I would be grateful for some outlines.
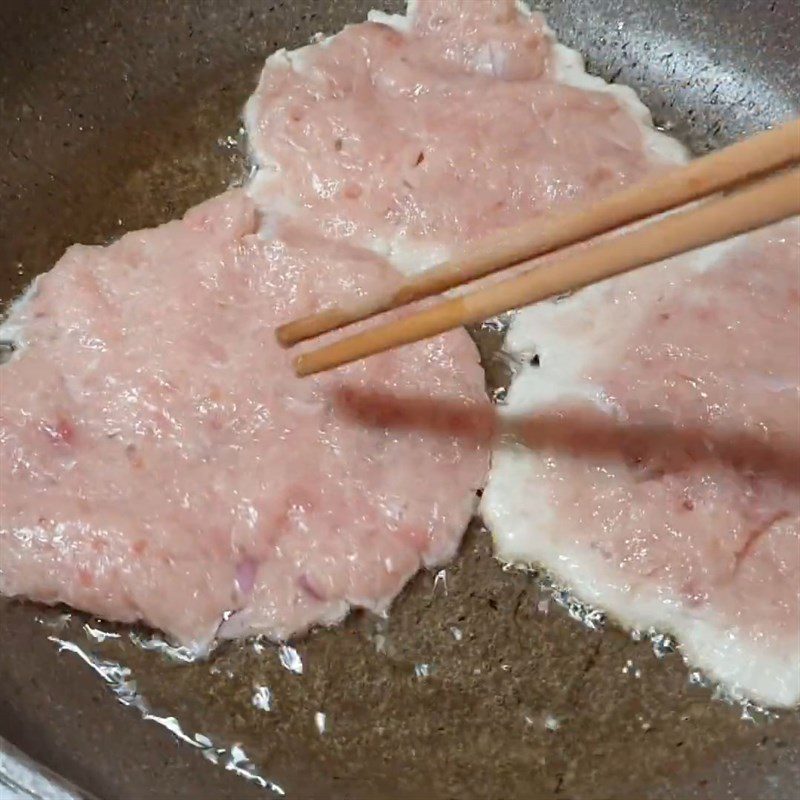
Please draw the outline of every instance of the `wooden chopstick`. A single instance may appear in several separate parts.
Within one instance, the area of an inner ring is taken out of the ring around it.
[[[583,250],[488,287],[443,302],[402,319],[389,322],[299,356],[293,362],[298,376],[306,376],[340,366],[386,350],[428,338],[463,325],[475,323],[512,309],[583,287],[619,274],[775,223],[800,213],[800,167],[794,167],[778,175],[746,185],[737,191],[673,214],[613,238],[596,241]]]
[[[585,240],[618,227],[680,206],[730,188],[796,161],[800,160],[800,118],[709,155],[615,194],[592,205],[562,214],[557,213],[513,228],[503,229],[470,246],[442,265],[431,269],[408,281],[396,292],[387,297],[371,298],[343,307],[335,307],[285,324],[276,330],[277,341],[287,347],[389,310],[439,293],[515,264]]]

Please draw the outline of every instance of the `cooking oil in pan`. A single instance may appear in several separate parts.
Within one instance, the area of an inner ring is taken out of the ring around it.
[[[488,697],[501,698],[529,659],[535,662],[535,649],[527,656],[490,658],[475,638],[476,626],[487,627],[480,621],[458,612],[469,577],[458,562],[444,571],[421,576],[419,589],[411,600],[421,627],[386,617],[362,615],[340,630],[318,632],[296,645],[277,645],[261,640],[221,643],[205,661],[149,632],[95,621],[76,613],[66,615],[54,610],[41,614],[45,635],[65,656],[79,659],[102,679],[119,703],[136,710],[145,721],[157,724],[210,761],[277,796],[286,788],[269,775],[270,751],[265,742],[255,748],[252,742],[279,730],[288,715],[323,747],[332,746],[354,721],[332,701],[317,689],[322,673],[328,686],[335,673],[349,670],[348,661],[325,662],[327,651],[319,639],[356,636],[363,646],[352,653],[354,663],[368,651],[377,680],[416,687],[413,691],[435,698],[443,681],[468,680]],[[544,575],[509,569],[500,580],[530,587],[521,596],[522,610],[555,623],[559,617],[581,621],[598,648],[605,638],[605,617]],[[508,727],[517,717],[521,736],[570,737],[575,726],[573,703],[581,700],[568,692],[559,700],[536,701],[526,696],[503,710]],[[707,695],[739,706],[741,718],[753,723],[771,722],[777,717],[720,692],[696,671],[690,681]],[[677,648],[671,638],[653,631],[633,632],[630,637],[640,649],[648,642],[659,659],[668,658]],[[662,667],[651,655],[653,669],[643,668],[643,651],[637,649],[635,659],[620,657],[618,674],[641,683]],[[392,712],[362,707],[357,712],[384,737],[392,728]],[[649,708],[646,701],[635,720],[649,736],[661,723],[658,697]],[[304,692],[313,695],[312,707],[297,707],[297,695]],[[236,727],[247,727],[246,741],[239,740]],[[497,612],[514,617],[514,609],[500,607]],[[219,709],[215,712],[209,699],[220,696]],[[240,716],[245,721],[233,726],[227,720]],[[468,560],[475,543],[467,540]]]

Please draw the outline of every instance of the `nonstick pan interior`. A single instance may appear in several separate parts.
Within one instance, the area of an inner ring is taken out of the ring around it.
[[[257,653],[251,644],[225,646],[208,664],[180,665],[116,639],[101,645],[84,637],[77,616],[64,630],[36,606],[5,601],[0,606],[0,736],[102,800],[256,798],[269,791],[205,760],[201,753],[117,702],[95,674],[72,653],[59,653],[52,638],[79,641],[105,658],[127,664],[152,709],[229,746],[239,742],[260,770],[292,797],[311,798],[723,798],[789,798],[800,780],[800,723],[796,712],[742,721],[742,708],[711,699],[711,689],[692,685],[677,654],[657,659],[649,641],[636,642],[616,629],[592,630],[576,622],[529,573],[503,573],[491,557],[487,533],[473,525],[459,560],[438,580],[421,574],[400,598],[387,625],[357,614],[341,630],[316,632],[297,644],[305,672],[298,676],[283,668],[273,647]],[[0,17],[0,288],[8,300],[74,242],[105,242],[127,230],[165,221],[242,176],[245,168],[237,142],[240,111],[267,53],[364,18],[371,3],[358,0],[279,2],[275,0],[105,0],[3,0]],[[555,0],[541,5],[564,42],[586,53],[593,71],[634,86],[662,124],[700,152],[797,112],[800,23],[794,0],[754,3],[743,0]],[[485,333],[481,342],[493,381],[504,377],[491,353],[497,338]],[[269,686],[274,702],[269,713],[253,707],[252,696],[258,686]],[[318,713],[325,713],[326,732],[319,734]]]

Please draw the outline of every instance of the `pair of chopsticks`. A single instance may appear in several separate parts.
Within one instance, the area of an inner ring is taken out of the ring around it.
[[[711,198],[699,204],[615,236],[590,243],[587,247],[493,285],[441,302],[398,320],[390,321],[298,356],[293,363],[298,376],[310,375],[423,339],[598,282],[604,279],[748,232],[800,214],[800,119],[706,156],[613,195],[590,206],[499,231],[470,246],[454,258],[411,279],[391,296],[366,300],[346,307],[336,307],[287,323],[276,330],[277,341],[287,347],[486,276],[491,273],[593,238],[616,229],[706,198]]]

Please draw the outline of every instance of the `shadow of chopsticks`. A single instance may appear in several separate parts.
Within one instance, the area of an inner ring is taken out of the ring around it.
[[[789,485],[800,485],[800,441],[767,442],[746,430],[684,426],[658,422],[621,423],[587,404],[511,419],[499,417],[495,407],[468,405],[454,401],[409,396],[399,397],[389,393],[344,386],[337,390],[333,403],[339,413],[368,427],[423,431],[463,439],[476,445],[489,445],[500,436],[512,438],[535,450],[550,450],[580,456],[616,459],[639,471],[643,480],[681,471],[701,462],[723,463],[746,475],[770,477]]]

